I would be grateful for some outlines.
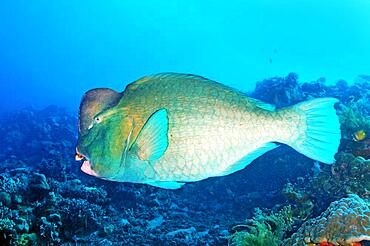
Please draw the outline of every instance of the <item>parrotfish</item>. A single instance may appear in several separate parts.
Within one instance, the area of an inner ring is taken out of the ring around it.
[[[144,77],[130,84],[120,93],[107,88],[92,89],[82,97],[79,113],[79,135],[76,151],[76,160],[84,160],[81,168],[83,172],[106,180],[147,184],[168,189],[178,189],[187,182],[199,181],[211,177],[228,175],[244,168],[257,158],[285,143],[309,158],[325,163],[333,163],[341,138],[339,122],[334,105],[338,100],[334,98],[319,98],[306,101],[286,108],[278,109],[271,105],[249,97],[244,93],[214,81],[195,75],[164,73]]]

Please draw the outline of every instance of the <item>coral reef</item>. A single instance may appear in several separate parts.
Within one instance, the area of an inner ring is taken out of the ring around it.
[[[74,142],[76,138],[72,131],[62,136],[49,132],[58,132],[60,125],[52,123],[51,118],[62,119],[70,119],[68,112],[52,107],[41,111],[26,109],[3,118],[0,122],[1,133],[6,136],[12,125],[24,138],[24,142],[33,141],[33,149],[29,155],[25,152],[21,152],[18,142],[7,140],[8,148],[0,148],[0,155],[4,158],[0,160],[0,201],[6,205],[2,210],[3,216],[1,222],[0,243],[15,245],[22,243],[36,244],[41,241],[56,245],[67,243],[79,244],[122,243],[127,245],[148,244],[155,243],[161,245],[184,244],[226,244],[229,233],[228,229],[241,215],[245,216],[257,206],[273,206],[275,202],[272,198],[278,194],[277,185],[285,181],[270,185],[270,191],[266,191],[266,186],[261,184],[260,180],[252,180],[253,174],[249,174],[247,170],[232,177],[223,177],[190,184],[178,191],[169,191],[144,185],[124,184],[102,181],[79,172],[81,164],[74,161]],[[63,128],[72,130],[76,125],[74,120],[65,120]],[[32,134],[22,126],[27,122],[18,120],[23,117],[31,122]],[[35,149],[41,149],[46,138],[49,142],[48,149],[40,153]],[[16,156],[10,155],[10,150],[18,148]],[[250,185],[241,190],[239,186],[244,185],[247,179]],[[285,173],[281,165],[278,170],[281,174]],[[61,145],[60,142],[68,142],[72,145]],[[47,131],[38,124],[47,126]],[[265,196],[258,191],[264,189]],[[266,180],[270,179],[265,175]],[[44,136],[47,132],[49,136]]]
[[[370,113],[369,104],[369,98],[362,98],[357,101],[350,102],[348,105],[342,105],[340,113],[340,119],[342,134],[342,147],[345,151],[353,154],[357,156],[361,156],[365,158],[370,158],[370,142],[369,138],[366,133],[370,133],[370,122],[369,117]],[[361,141],[356,141],[355,134],[358,131],[362,131],[365,135],[364,139],[359,140]]]
[[[104,201],[106,194],[98,189],[82,186],[80,196],[86,199],[71,198],[67,195],[65,186],[62,182],[57,185],[55,180],[51,188],[44,174],[35,173],[32,169],[19,169],[0,174],[0,190],[2,206],[0,218],[0,241],[16,245],[32,241],[34,243],[41,240],[49,242],[51,244],[59,244],[62,238],[68,238],[68,231],[74,231],[77,235],[81,229],[85,231],[96,229],[97,221],[102,221],[105,210],[95,203]],[[67,183],[68,188],[73,187]],[[62,225],[68,225],[67,229]]]
[[[363,197],[370,197],[370,160],[366,160],[361,157],[355,157],[352,153],[339,152],[336,157],[336,163],[334,164],[324,171],[323,171],[314,179],[313,184],[313,188],[318,192],[321,190],[327,197],[331,196],[336,198],[341,197],[347,194],[357,194]]]
[[[43,158],[48,157],[55,159],[65,158],[70,159],[70,151],[74,149],[76,134],[77,119],[65,110],[55,106],[51,106],[40,111],[28,109],[17,111],[4,116],[0,119],[0,134],[2,137],[0,144],[0,160],[9,159],[9,157],[18,161],[25,161],[40,162]]]
[[[370,157],[370,142],[368,137],[370,122],[370,85],[368,76],[359,77],[358,81],[350,86],[344,81],[339,81],[334,85],[329,86],[325,85],[325,78],[314,82],[301,84],[297,83],[297,77],[291,74],[285,78],[276,78],[268,79],[258,83],[255,91],[250,95],[265,101],[276,104],[280,107],[288,106],[293,103],[316,97],[323,97],[330,96],[340,99],[337,111],[340,117],[342,136],[340,151],[336,156],[336,162],[332,165],[327,165],[307,160],[313,171],[301,176],[297,175],[294,182],[288,182],[282,189],[282,194],[292,206],[292,212],[296,227],[305,221],[313,218],[323,212],[331,202],[340,203],[340,199],[350,194],[356,194],[363,198],[369,198],[370,180],[369,160],[364,159]],[[291,163],[307,165],[306,160],[297,158],[294,154],[287,157],[282,154],[273,156],[276,153],[270,153],[270,160],[276,165],[276,160],[281,159],[283,163]],[[361,211],[353,210],[352,216],[361,220]],[[369,231],[364,231],[365,236],[356,241],[368,240]],[[362,138],[358,139],[354,136],[358,131],[362,131]],[[256,242],[252,242],[248,245],[260,245]],[[293,233],[297,230],[294,229],[286,234]],[[329,243],[323,240],[319,243]],[[285,245],[283,241],[278,244]],[[357,200],[358,204],[362,200]]]
[[[247,220],[246,224],[241,224],[233,227],[234,232],[230,238],[229,245],[247,246],[251,245],[258,246],[263,246],[267,245],[276,246],[280,245],[284,237],[286,232],[290,230],[293,223],[293,218],[292,211],[290,206],[286,206],[278,212],[274,213],[264,213],[261,209],[257,209],[252,219]]]
[[[284,245],[284,240],[293,235],[289,242],[299,242],[299,232],[308,233],[310,242],[327,242],[319,234],[313,235],[314,221],[322,223],[322,229],[334,223],[337,211],[345,214],[352,224],[347,233],[354,233],[354,226],[367,216],[368,201],[360,199],[370,198],[370,162],[366,159],[370,157],[370,102],[370,79],[362,75],[352,86],[342,81],[327,86],[324,78],[311,82],[299,83],[297,74],[292,73],[283,78],[278,77],[264,80],[258,83],[254,92],[249,94],[256,98],[283,107],[311,98],[329,96],[338,98],[337,112],[340,116],[342,135],[340,150],[333,165],[325,165],[314,161],[285,146],[265,154],[241,171],[225,177],[212,178],[199,182],[187,184],[179,190],[170,191],[144,185],[109,182],[84,175],[80,170],[80,164],[74,161],[77,121],[75,116],[65,110],[52,106],[42,110],[25,109],[3,115],[0,119],[0,195],[0,245],[101,245],[225,245],[228,241],[232,245]],[[347,243],[350,239],[328,237],[327,243]],[[367,135],[361,139],[355,139],[354,134],[361,130]],[[252,214],[256,207],[264,208]],[[364,231],[364,240],[369,233]],[[359,219],[352,223],[356,215]],[[359,206],[363,207],[358,208],[346,206]]]
[[[295,73],[290,73],[287,77],[283,78],[279,77],[270,78],[256,83],[255,91],[250,95],[253,97],[275,105],[278,107],[288,106],[298,102],[304,99],[302,96],[302,91],[299,86],[298,79],[298,75]],[[273,88],[273,90],[270,89]]]
[[[361,157],[357,157],[350,153],[340,152],[336,156],[336,162],[332,165],[322,165],[315,176],[307,175],[309,176],[298,178],[294,184],[290,183],[287,183],[282,190],[282,194],[286,197],[293,207],[294,213],[301,219],[307,218],[322,212],[330,203],[349,194],[356,194],[364,198],[370,197],[370,160],[366,160]]]
[[[291,183],[287,183],[284,187],[282,191],[282,193],[289,201],[294,207],[293,210],[293,214],[298,218],[302,220],[305,219],[311,215],[314,207],[314,203],[312,202],[312,198],[301,190],[297,190]]]
[[[361,198],[356,195],[349,195],[349,197],[341,199],[332,203],[319,217],[311,219],[306,222],[299,228],[297,232],[292,235],[291,239],[286,241],[286,245],[304,246],[310,244],[330,243],[334,245],[338,245],[349,246],[362,241],[369,240],[370,242],[370,202]]]

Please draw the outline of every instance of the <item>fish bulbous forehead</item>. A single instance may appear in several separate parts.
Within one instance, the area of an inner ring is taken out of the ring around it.
[[[107,88],[100,88],[91,90],[84,94],[81,101],[79,113],[79,130],[80,134],[84,135],[93,121],[95,116],[101,112],[107,109],[116,105],[119,101],[121,97],[121,93],[115,91]]]

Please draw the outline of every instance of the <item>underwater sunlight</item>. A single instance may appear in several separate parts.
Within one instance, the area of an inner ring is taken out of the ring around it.
[[[306,0],[158,1],[69,1],[0,1],[0,245],[212,245],[245,246],[370,246],[370,4],[368,0]]]

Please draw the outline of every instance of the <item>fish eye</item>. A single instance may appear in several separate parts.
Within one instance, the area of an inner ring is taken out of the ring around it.
[[[97,124],[101,123],[101,117],[95,117],[95,123],[99,123]]]

